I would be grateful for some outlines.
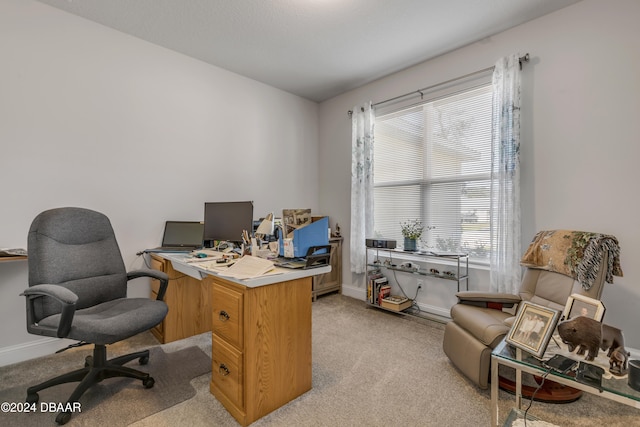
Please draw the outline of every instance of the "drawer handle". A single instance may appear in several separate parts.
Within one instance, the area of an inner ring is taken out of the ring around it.
[[[226,311],[222,310],[219,314],[219,320],[224,322],[229,320],[230,318],[230,317]]]
[[[223,376],[228,376],[230,373],[229,369],[224,364],[220,364],[219,367],[219,374]]]

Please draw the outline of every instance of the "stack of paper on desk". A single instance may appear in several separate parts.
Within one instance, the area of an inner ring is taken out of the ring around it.
[[[239,259],[231,266],[224,270],[219,272],[220,275],[240,279],[246,279],[258,277],[263,275],[274,269],[275,267],[273,262],[265,259],[248,255],[246,255]]]
[[[19,248],[0,248],[0,257],[12,257],[23,256],[27,256],[27,252],[25,249]]]

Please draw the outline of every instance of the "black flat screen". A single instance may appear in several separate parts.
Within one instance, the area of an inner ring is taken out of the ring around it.
[[[253,204],[250,200],[240,202],[206,202],[204,209],[204,241],[218,240],[223,241],[238,242],[242,241],[242,233],[245,229],[250,235],[253,228]]]

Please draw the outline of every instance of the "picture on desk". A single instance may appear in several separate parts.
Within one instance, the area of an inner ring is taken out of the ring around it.
[[[301,228],[311,223],[311,209],[283,209],[283,215],[282,220],[284,227],[284,234],[286,238],[293,238],[293,234],[294,230]]]
[[[578,316],[584,316],[595,320],[601,323],[605,312],[605,306],[601,301],[578,294],[572,294],[568,299],[561,319],[566,320],[574,318]]]
[[[554,331],[560,316],[560,312],[556,310],[535,304],[530,302],[525,301],[521,303],[514,323],[506,338],[508,343],[525,351],[539,358],[543,355],[547,347],[549,341]]]

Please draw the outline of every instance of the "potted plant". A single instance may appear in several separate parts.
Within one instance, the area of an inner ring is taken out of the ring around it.
[[[424,228],[421,220],[415,219],[401,222],[401,231],[404,238],[404,251],[417,251],[417,241],[422,235]]]

